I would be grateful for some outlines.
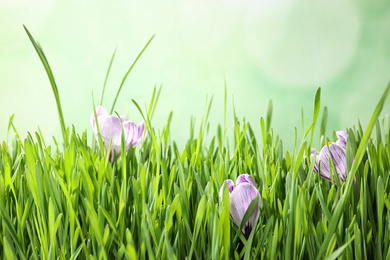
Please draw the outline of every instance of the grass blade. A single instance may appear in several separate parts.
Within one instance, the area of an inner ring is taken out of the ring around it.
[[[146,44],[136,58],[130,67],[122,80],[122,81],[118,90],[115,98],[111,109],[110,114],[112,114],[118,97],[119,97],[120,92],[127,77],[134,66],[143,53],[155,36],[156,35],[153,35]]]
[[[42,49],[40,45],[35,41],[33,37],[25,26],[23,24],[23,26],[35,49],[45,69],[50,81],[55,98],[57,106],[61,128],[62,133],[64,141],[64,145],[66,149],[67,146],[66,127],[61,105],[60,98],[57,86],[51,69]]]
[[[109,65],[106,75],[102,90],[100,98],[99,105],[102,105],[103,101],[104,93],[106,85],[108,78],[111,68],[113,62],[117,49],[116,47],[112,55]]]

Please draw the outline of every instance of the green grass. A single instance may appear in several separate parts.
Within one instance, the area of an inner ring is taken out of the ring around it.
[[[40,131],[22,138],[17,132],[11,117],[8,131],[16,136],[10,143],[2,142],[0,153],[0,259],[186,259],[330,259],[390,259],[390,118],[378,119],[390,90],[390,84],[386,87],[365,132],[359,122],[348,130],[347,154],[353,155],[354,160],[348,160],[348,178],[342,184],[334,184],[320,178],[313,170],[314,165],[306,156],[312,147],[319,149],[326,144],[326,138],[333,140],[334,130],[326,135],[327,108],[321,109],[319,88],[315,96],[312,121],[306,126],[302,119],[302,137],[296,129],[294,150],[288,151],[283,150],[283,143],[271,127],[272,105],[270,101],[267,115],[260,118],[261,133],[255,133],[250,125],[259,122],[240,121],[236,116],[233,128],[219,125],[214,135],[206,137],[212,100],[206,101],[204,115],[198,128],[192,121],[188,140],[184,148],[178,148],[170,132],[171,113],[164,128],[158,130],[153,128],[153,117],[160,91],[154,90],[149,106],[143,109],[133,100],[147,123],[149,135],[143,145],[125,152],[122,144],[122,156],[111,163],[95,141],[91,130],[79,134],[74,128],[66,128],[53,75],[45,57],[43,63],[50,79],[58,106],[60,123],[63,128],[63,145],[47,146]],[[262,201],[260,218],[247,240],[230,219],[230,204],[226,188],[222,202],[219,197],[219,191],[224,179],[234,179],[242,173],[249,173],[258,185]],[[227,131],[233,131],[234,140],[227,140]],[[39,45],[33,44],[41,58],[43,54]],[[320,135],[313,134],[318,121]],[[225,85],[225,117],[226,113],[226,89]],[[353,186],[354,175],[357,182]]]

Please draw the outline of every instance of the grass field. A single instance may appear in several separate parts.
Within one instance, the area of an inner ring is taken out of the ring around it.
[[[337,140],[336,129],[326,129],[327,109],[320,104],[321,88],[314,94],[313,113],[308,123],[302,113],[302,125],[296,128],[293,151],[284,150],[282,141],[271,127],[272,109],[271,101],[266,116],[259,115],[260,122],[247,122],[236,117],[233,128],[227,127],[226,118],[216,130],[209,129],[208,118],[212,100],[206,101],[204,115],[198,127],[192,120],[185,148],[179,149],[170,133],[170,115],[163,129],[153,129],[153,114],[156,108],[160,90],[153,91],[149,105],[144,110],[134,101],[146,123],[147,137],[138,147],[127,146],[123,133],[119,142],[120,153],[108,155],[111,150],[98,133],[97,142],[92,131],[80,133],[65,123],[56,84],[43,51],[29,34],[48,74],[56,100],[63,135],[61,141],[55,139],[55,146],[48,146],[40,131],[24,136],[19,135],[11,118],[8,131],[13,141],[1,143],[0,164],[0,259],[222,259],[390,259],[390,117],[378,118],[390,91],[390,83],[386,88],[373,113],[367,128],[363,130],[359,122],[347,129],[348,137],[345,151],[346,157],[347,177],[342,182],[336,177],[333,182],[321,178],[315,171],[315,159],[311,162],[309,156],[312,147],[319,150]],[[235,180],[241,174],[249,174],[256,184],[259,195],[250,204],[240,226],[231,220],[232,206],[228,188],[221,188],[226,179]],[[257,209],[260,216],[246,236],[240,231],[251,215]],[[250,125],[261,124],[262,133],[254,133]],[[234,131],[234,140],[227,140],[228,131]],[[118,91],[118,95],[130,70],[131,66]],[[335,165],[335,161],[329,159],[329,165]],[[225,119],[226,115],[226,90],[225,86]],[[320,135],[314,134],[317,128]]]

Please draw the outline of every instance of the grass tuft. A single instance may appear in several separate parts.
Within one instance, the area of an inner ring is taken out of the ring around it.
[[[192,118],[188,141],[183,148],[178,147],[170,134],[171,112],[163,129],[156,130],[153,126],[153,116],[161,90],[154,89],[149,105],[144,108],[132,100],[147,124],[148,136],[142,145],[126,150],[125,140],[122,134],[121,157],[105,154],[101,136],[97,145],[87,142],[91,131],[77,132],[75,128],[65,128],[58,91],[52,73],[42,50],[26,30],[48,74],[57,103],[64,140],[64,150],[57,145],[47,147],[40,131],[22,138],[17,132],[11,115],[7,132],[14,131],[15,138],[9,142],[2,141],[0,148],[0,259],[7,259],[267,259],[390,259],[390,121],[388,115],[382,121],[379,117],[390,90],[389,82],[364,132],[359,122],[347,129],[349,136],[346,149],[348,176],[343,182],[335,184],[323,179],[314,172],[314,159],[311,164],[307,155],[311,147],[325,147],[327,140],[334,141],[333,132],[326,136],[327,108],[323,108],[322,119],[318,119],[321,109],[321,88],[317,90],[314,101],[312,122],[305,123],[302,110],[302,136],[298,138],[298,131],[295,127],[295,145],[292,151],[285,150],[282,141],[272,127],[272,101],[268,106],[268,113],[260,119],[261,133],[254,132],[250,122],[240,121],[234,113],[234,126],[229,130],[226,124],[226,104],[227,90],[225,81],[224,125],[218,125],[215,135],[209,138],[208,116],[211,112],[212,98],[206,100],[203,117],[198,128]],[[258,197],[251,204],[239,228],[230,219],[231,208],[228,189],[222,189],[222,199],[219,193],[225,179],[234,179],[245,173],[250,174],[259,188],[261,203],[259,220],[247,239],[241,232],[242,226],[250,216]],[[128,73],[153,38],[152,36],[123,79],[114,102],[113,107]],[[233,131],[234,139],[231,144],[226,136],[226,131]],[[319,136],[313,134],[318,121],[320,125]],[[114,51],[107,74],[107,79],[114,57]],[[371,136],[375,127],[375,138]]]

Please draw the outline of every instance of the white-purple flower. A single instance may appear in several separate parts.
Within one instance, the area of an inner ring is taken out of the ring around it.
[[[120,156],[121,150],[121,142],[122,128],[123,126],[124,137],[126,146],[126,150],[128,150],[131,144],[134,148],[138,145],[143,142],[147,135],[147,129],[145,132],[145,122],[143,121],[137,126],[136,124],[128,120],[124,117],[119,118],[115,115],[109,115],[105,109],[101,106],[97,106],[95,110],[96,112],[96,117],[98,120],[99,131],[103,141],[105,150],[107,151],[111,140],[111,151],[113,151]],[[98,131],[94,113],[93,111],[90,118],[92,127],[96,140],[98,140]],[[113,154],[109,155],[112,156]]]
[[[314,167],[314,172],[319,173],[321,177],[331,182],[332,178],[330,169],[332,166],[333,180],[335,184],[336,182],[333,176],[338,176],[341,183],[346,179],[347,175],[346,152],[346,146],[348,135],[347,131],[337,131],[336,133],[338,140],[332,143],[330,142],[322,148],[320,152],[316,151],[315,149],[311,149],[310,163],[316,153],[316,161]],[[332,157],[336,171],[335,173],[332,163]],[[330,159],[330,155],[332,156]]]
[[[231,180],[229,179],[224,182],[220,189],[220,199],[222,200],[224,185],[228,185],[227,186],[229,190],[230,204],[230,216],[234,223],[239,227],[248,208],[251,203],[257,195],[259,199],[251,215],[248,220],[243,227],[242,231],[245,237],[248,238],[251,231],[255,226],[260,215],[261,197],[256,184],[251,176],[247,174],[244,174],[237,177],[236,184]]]

